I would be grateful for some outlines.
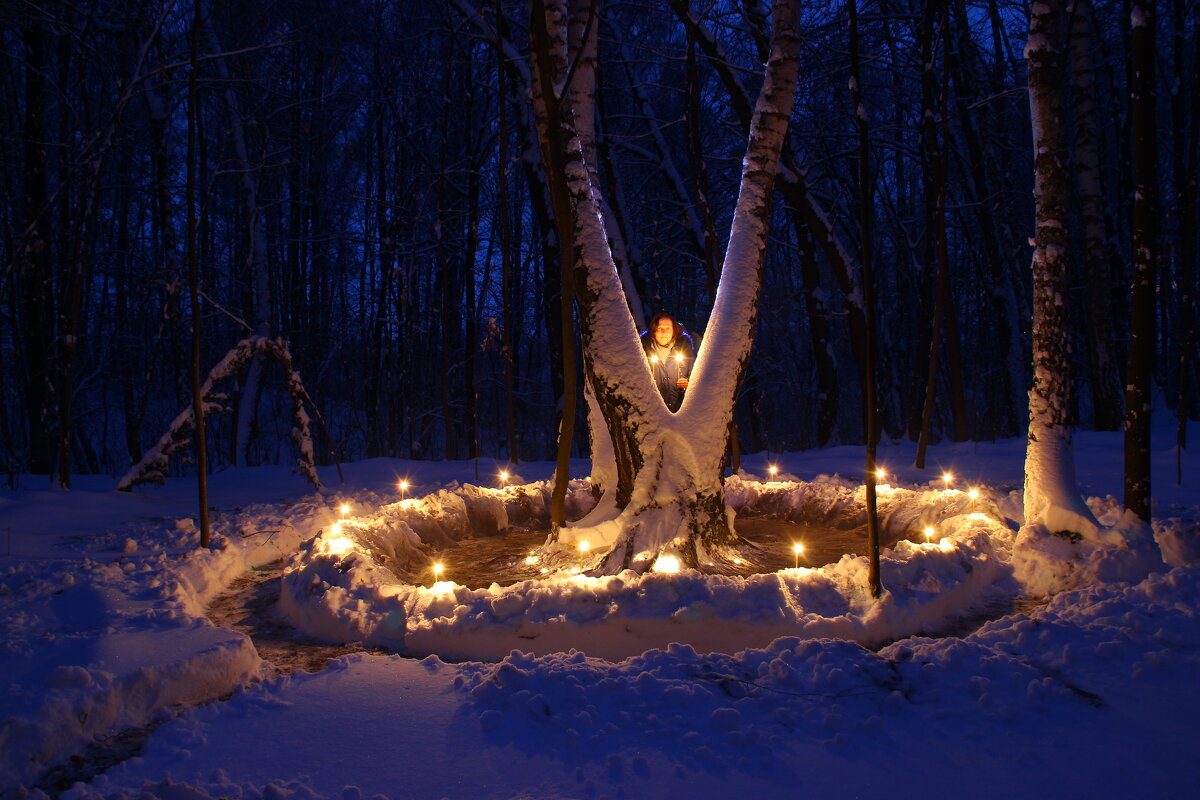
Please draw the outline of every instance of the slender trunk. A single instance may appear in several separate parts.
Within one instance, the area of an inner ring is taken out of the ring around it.
[[[565,521],[565,501],[569,472],[569,461],[574,432],[577,394],[573,312],[574,298],[574,230],[570,200],[566,192],[564,125],[562,117],[568,113],[567,100],[557,94],[555,88],[566,74],[567,41],[565,36],[567,11],[564,3],[552,0],[544,4],[530,3],[530,33],[533,52],[533,97],[538,119],[538,136],[553,208],[555,227],[559,242],[560,284],[559,324],[563,375],[562,412],[558,434],[555,480],[551,498],[551,539],[556,538]]]
[[[876,454],[880,433],[876,384],[876,346],[872,270],[872,248],[873,183],[870,165],[870,137],[868,117],[861,93],[858,14],[856,0],[848,2],[850,30],[850,90],[854,111],[858,145],[855,165],[861,246],[863,305],[865,313],[866,353],[865,370],[864,425],[866,440],[866,498],[868,530],[869,570],[868,581],[872,597],[881,596],[879,525],[876,490],[877,467]]]
[[[966,55],[974,45],[969,33],[967,14],[963,0],[955,0],[956,35],[952,47],[947,41],[946,55],[954,78],[956,111],[967,147],[968,178],[967,187],[973,205],[976,209],[986,267],[986,278],[982,283],[987,301],[988,324],[983,335],[995,348],[990,358],[993,367],[986,372],[989,395],[995,404],[990,409],[993,422],[992,435],[1010,435],[1018,429],[1016,386],[1020,385],[1015,356],[1019,349],[1015,299],[1012,295],[1007,258],[1003,255],[996,222],[1001,216],[988,174],[983,141],[970,103],[977,93],[966,63]]]
[[[498,128],[497,211],[496,218],[499,224],[501,260],[502,345],[504,373],[505,414],[508,458],[512,464],[518,464],[520,459],[516,432],[514,391],[513,316],[512,257],[508,199],[508,173],[509,169],[508,138],[505,109],[507,93],[503,48],[498,43],[495,48],[497,63],[497,95],[499,99],[497,106]],[[496,0],[495,13],[499,20],[503,15],[503,0]]]
[[[1099,119],[1092,54],[1092,13],[1090,0],[1077,0],[1072,16],[1069,59],[1074,118],[1075,184],[1083,230],[1083,256],[1080,261],[1087,277],[1088,315],[1088,357],[1092,375],[1091,385],[1095,428],[1099,430],[1118,430],[1122,416],[1122,402],[1111,310],[1109,238],[1106,223],[1100,163]]]
[[[188,130],[186,177],[187,235],[186,243],[191,309],[191,380],[200,529],[200,547],[208,548],[210,540],[210,527],[208,507],[206,430],[201,380],[201,334],[200,273],[198,253],[198,235],[196,183],[197,122],[198,113],[197,78],[202,2],[194,3],[192,26],[190,33],[190,55],[187,110]]]
[[[1185,23],[1183,3],[1176,0],[1176,59],[1178,75],[1176,85],[1181,93],[1183,86],[1190,86],[1190,111],[1187,131],[1189,135],[1184,140],[1187,152],[1179,156],[1174,172],[1179,206],[1178,233],[1180,261],[1180,316],[1179,391],[1177,410],[1177,482],[1182,486],[1182,454],[1187,444],[1188,411],[1193,399],[1189,392],[1193,378],[1193,362],[1196,337],[1195,280],[1195,261],[1197,253],[1196,230],[1196,193],[1199,189],[1197,175],[1197,137],[1200,133],[1200,37],[1196,37],[1196,45],[1191,80],[1183,80],[1182,42]]]
[[[1153,0],[1138,0],[1131,9],[1132,70],[1130,84],[1133,171],[1135,187],[1133,205],[1133,262],[1129,357],[1126,388],[1125,472],[1124,506],[1149,523],[1151,511],[1150,425],[1155,352],[1155,299],[1158,246],[1155,216],[1157,212],[1157,164],[1155,98],[1155,5]]]
[[[50,475],[53,470],[54,439],[52,429],[54,395],[47,342],[52,338],[54,323],[52,247],[48,236],[47,139],[45,127],[46,75],[47,66],[45,32],[38,21],[30,21],[22,31],[26,60],[25,71],[24,158],[23,189],[25,233],[22,238],[18,277],[24,337],[26,433],[30,456],[29,468],[33,473]]]

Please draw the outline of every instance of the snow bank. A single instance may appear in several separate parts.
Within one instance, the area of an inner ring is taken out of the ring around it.
[[[445,580],[430,587],[410,583],[369,545],[357,526],[345,522],[304,545],[282,578],[280,607],[291,624],[310,635],[331,642],[361,642],[415,655],[437,654],[454,659],[498,659],[515,647],[543,654],[576,646],[595,656],[617,659],[680,641],[703,650],[725,650],[764,645],[779,636],[838,637],[873,645],[934,627],[974,606],[1018,592],[1007,563],[1012,541],[1010,528],[980,512],[962,514],[972,503],[962,492],[927,492],[897,489],[887,493],[887,524],[905,532],[936,523],[943,535],[939,542],[919,544],[903,541],[882,558],[882,577],[889,591],[878,601],[868,596],[866,558],[848,556],[820,569],[793,569],[747,577],[705,574],[688,570],[676,574],[623,572],[614,576],[593,577],[564,570],[510,586],[470,589]],[[730,495],[744,508],[768,504],[800,516],[816,513],[852,524],[856,490],[838,478],[806,484],[790,483],[776,487],[739,479]],[[552,565],[561,548],[548,548]]]
[[[198,532],[190,519],[161,520],[106,532],[81,543],[81,553],[63,553],[52,561],[15,561],[8,566],[0,583],[0,674],[7,676],[0,683],[0,791],[31,781],[97,739],[147,724],[168,708],[213,699],[260,675],[262,662],[250,640],[240,633],[213,626],[204,614],[208,603],[234,578],[295,548],[313,520],[326,513],[324,499],[314,495],[282,513],[275,507],[253,507],[225,517],[214,526],[213,550],[198,550]]]
[[[1091,526],[1083,534],[1049,529],[1043,524],[1022,526],[1012,552],[1016,576],[1029,594],[1044,596],[1094,583],[1118,581],[1137,583],[1151,573],[1165,569],[1164,552],[1156,542],[1154,530],[1132,513],[1123,511],[1119,503],[1110,496],[1104,499],[1093,498],[1088,501],[1089,508],[1102,527]]]

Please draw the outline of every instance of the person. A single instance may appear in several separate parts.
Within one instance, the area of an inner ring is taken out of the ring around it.
[[[681,406],[689,381],[690,372],[695,360],[695,347],[691,336],[667,312],[659,312],[651,320],[648,330],[641,335],[641,342],[657,387],[668,409],[674,414]]]

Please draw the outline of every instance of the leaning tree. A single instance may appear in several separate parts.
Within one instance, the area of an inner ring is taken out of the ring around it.
[[[568,215],[569,224],[558,227],[571,261],[586,380],[611,442],[616,471],[596,509],[582,521],[559,532],[561,543],[587,540],[605,553],[600,570],[647,569],[659,554],[675,553],[693,568],[722,560],[722,549],[735,538],[723,497],[723,468],[737,388],[744,374],[753,339],[776,172],[789,121],[797,83],[799,42],[797,0],[776,0],[773,8],[770,53],[750,127],[735,212],[709,324],[682,407],[674,414],[667,409],[652,380],[606,232],[595,162],[594,131],[595,105],[594,32],[599,26],[598,2],[586,0],[540,0],[533,4],[530,21],[535,79],[534,99],[543,156],[556,213]]]

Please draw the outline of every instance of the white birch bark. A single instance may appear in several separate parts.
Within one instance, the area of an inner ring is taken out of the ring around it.
[[[620,466],[623,458],[632,469],[631,486],[617,486],[615,502],[601,502],[593,515],[559,534],[564,544],[585,540],[604,553],[602,570],[647,569],[658,554],[672,551],[696,567],[719,555],[711,551],[731,538],[723,497],[721,463],[736,390],[749,356],[760,289],[774,179],[790,115],[798,72],[797,10],[795,0],[781,0],[775,4],[772,45],[763,86],[754,111],[727,253],[705,341],[694,367],[687,395],[678,414],[669,413],[652,381],[609,245],[600,204],[578,131],[571,129],[565,171],[574,219],[577,284],[586,373],[609,428]],[[574,121],[592,113],[593,96],[585,91],[575,98]],[[572,128],[572,119],[561,123]]]
[[[1066,304],[1069,294],[1066,226],[1069,180],[1065,162],[1067,151],[1062,114],[1063,33],[1066,18],[1065,0],[1038,0],[1033,6],[1028,43],[1025,52],[1029,65],[1029,88],[1035,162],[1036,244],[1032,260],[1033,284],[1033,385],[1029,393],[1029,423],[1024,496],[1025,527],[1040,527],[1051,533],[1068,532],[1093,537],[1099,528],[1076,487],[1070,419],[1070,328]]]

